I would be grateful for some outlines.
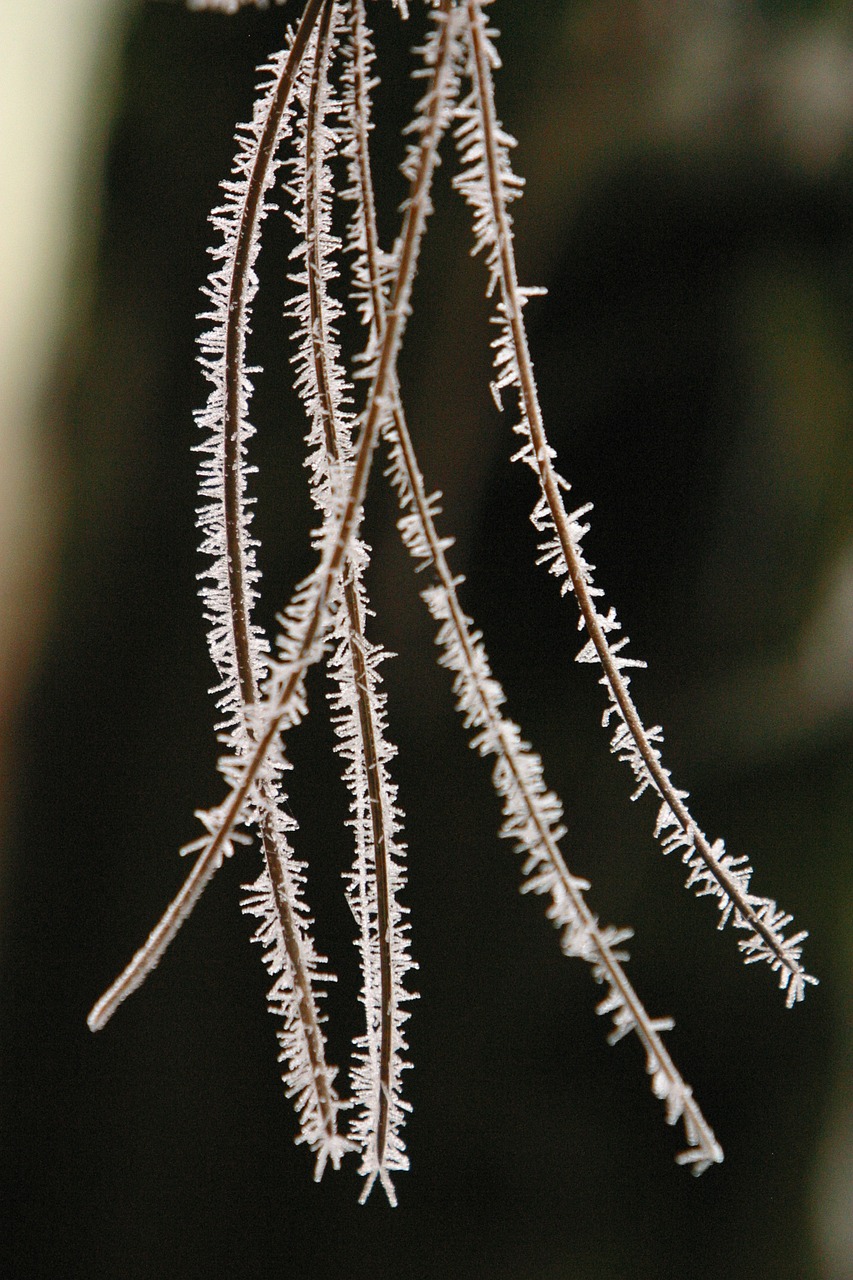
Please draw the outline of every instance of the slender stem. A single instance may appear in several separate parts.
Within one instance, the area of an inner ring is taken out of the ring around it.
[[[247,735],[251,743],[254,734],[245,710],[256,704],[258,684],[249,641],[250,623],[241,537],[242,517],[242,448],[243,426],[241,418],[246,322],[246,284],[269,171],[275,152],[279,122],[290,99],[297,72],[305,55],[317,16],[321,14],[318,41],[327,33],[332,6],[329,0],[310,0],[270,107],[248,183],[235,249],[234,268],[230,284],[225,339],[224,478],[223,492],[229,596],[235,656]],[[302,933],[294,906],[284,852],[276,835],[274,816],[276,800],[270,784],[262,782],[258,790],[261,802],[260,828],[264,859],[270,879],[297,998],[298,1013],[327,1141],[337,1141],[337,1102],[331,1087],[313,985],[304,957]]]
[[[365,260],[371,296],[373,325],[381,333],[385,323],[385,297],[379,266],[380,259],[374,193],[369,154],[369,123],[370,117],[368,71],[365,61],[366,38],[365,34],[366,26],[363,0],[352,0],[351,9],[353,60],[353,91],[354,103],[353,126],[356,149],[356,166],[359,206],[361,210],[365,243]],[[399,401],[399,396],[395,394],[395,408]]]
[[[86,1021],[92,1032],[103,1029],[120,1003],[141,986],[163,955],[221,863],[222,856],[217,848],[217,855],[212,858],[199,858],[178,893],[145,942],[116,980],[94,1005]]]
[[[287,59],[272,98],[249,178],[237,235],[233,271],[230,283],[225,333],[224,475],[225,487],[226,548],[231,614],[238,665],[240,689],[244,705],[250,705],[256,701],[257,691],[250,659],[250,625],[245,603],[247,596],[244,557],[241,535],[242,442],[241,399],[245,344],[247,284],[267,179],[277,146],[279,126],[292,94],[296,78],[318,18],[328,0],[308,0]]]
[[[631,1014],[635,1031],[650,1061],[656,1063],[667,1079],[671,1090],[682,1098],[689,1144],[696,1147],[697,1168],[722,1160],[722,1152],[711,1129],[667,1051],[655,1021],[651,1019],[586,901],[576,878],[569,872],[550,825],[529,782],[522,758],[531,759],[529,750],[519,749],[508,724],[497,708],[495,685],[482,653],[478,661],[476,644],[456,590],[457,580],[447,563],[443,541],[437,531],[395,380],[393,390],[393,417],[388,431],[398,449],[411,501],[429,551],[429,557],[446,598],[451,626],[462,656],[466,678],[476,698],[476,722],[487,728],[526,808],[528,818],[535,828],[536,838],[584,930],[588,935],[607,978]],[[363,16],[361,0],[355,0],[351,11],[353,24],[356,163],[360,200],[364,222],[365,253],[375,328],[382,333],[386,322],[386,301],[379,270],[380,259],[368,143],[367,79],[365,66],[357,53],[365,47],[361,35]]]
[[[426,98],[426,118],[421,136],[417,166],[407,202],[400,240],[400,253],[378,357],[369,393],[348,501],[341,522],[337,543],[330,561],[330,573],[337,573],[358,519],[379,430],[387,413],[387,400],[394,381],[397,357],[407,316],[420,246],[428,211],[428,195],[437,161],[438,144],[446,126],[445,113],[453,81],[452,66],[455,44],[455,24],[456,6],[453,0],[442,0],[439,11],[443,17],[431,86]]]
[[[280,125],[321,10],[329,11],[327,0],[309,0],[274,92],[249,176],[237,232],[225,323],[224,362],[223,481],[222,500],[226,539],[225,549],[231,629],[244,724],[250,742],[254,735],[245,712],[258,701],[258,683],[251,650],[248,598],[242,539],[242,397],[248,277],[269,172],[276,150]],[[274,822],[275,796],[265,781],[259,788],[261,804],[260,824],[263,853],[274,896],[297,999],[297,1007],[325,1133],[331,1145],[337,1140],[337,1103],[332,1090],[312,983],[303,953],[302,934],[293,904],[293,892]],[[96,1004],[88,1018],[91,1030],[102,1029],[121,1001],[138,988],[158,962],[222,861],[225,841],[217,841],[207,857],[200,857],[179,893],[134,959]]]
[[[339,584],[348,547],[358,525],[372,459],[396,365],[429,204],[429,192],[437,159],[437,147],[445,128],[449,97],[455,86],[452,63],[455,50],[454,0],[442,0],[440,12],[443,16],[415,170],[404,218],[399,259],[392,292],[392,302],[370,391],[348,495],[330,551],[325,554],[315,574],[316,587],[305,626],[294,657],[286,662],[284,679],[274,679],[265,698],[269,708],[264,731],[256,738],[254,748],[241,765],[240,778],[219,810],[212,836],[204,845],[186,883],[142,948],[95,1006],[88,1020],[93,1030],[104,1026],[123,999],[138,987],[157,964],[225,855],[231,833],[239,822],[256,780],[301,688],[304,670],[320,657],[320,641],[327,626],[330,605]],[[297,35],[310,18],[312,27],[325,0],[310,0]],[[298,46],[303,54],[310,30]]]
[[[395,1002],[392,973],[393,943],[389,875],[389,846],[378,743],[371,696],[372,677],[365,659],[365,644],[358,590],[350,558],[344,573],[343,594],[347,620],[346,640],[355,683],[360,742],[368,794],[376,891],[376,934],[379,952],[380,1028],[379,1072],[375,1102],[377,1119],[374,1140],[378,1168],[384,1167],[392,1092],[392,1069]],[[319,115],[326,82],[328,26],[320,30],[306,121],[306,267],[314,374],[324,431],[329,486],[334,487],[336,474],[342,474],[340,439],[329,362],[330,345],[323,286],[324,264],[320,208],[323,160],[319,139]]]
[[[539,480],[555,528],[581,614],[622,717],[661,797],[665,800],[685,834],[689,835],[706,866],[746,921],[764,941],[784,971],[801,981],[808,980],[801,966],[786,952],[783,942],[752,905],[735,878],[717,858],[709,841],[696,825],[648,737],[600,622],[572,535],[544,427],[538,399],[524,321],[511,232],[501,185],[497,122],[481,4],[481,0],[466,0],[472,59],[478,87],[478,97],[484,142],[484,158],[496,235],[496,247],[503,307],[510,330],[518,369],[523,414],[528,426]]]
[[[569,871],[554,835],[528,782],[522,759],[530,753],[519,752],[506,720],[498,712],[484,685],[483,663],[476,660],[476,648],[471,634],[469,621],[459,602],[455,579],[449,567],[430,510],[411,440],[401,414],[395,413],[394,426],[414,505],[427,542],[437,578],[445,594],[453,632],[463,656],[467,678],[476,696],[479,721],[499,745],[495,751],[506,765],[536,832],[536,839],[572,905],[573,912],[592,941],[595,952],[610,982],[631,1012],[635,1032],[646,1050],[649,1060],[656,1060],[673,1090],[681,1093],[684,1099],[684,1111],[688,1119],[688,1140],[702,1151],[705,1163],[722,1161],[722,1151],[711,1128],[673,1062],[655,1026],[588,905],[575,877]]]

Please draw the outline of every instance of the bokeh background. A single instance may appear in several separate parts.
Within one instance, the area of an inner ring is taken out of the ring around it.
[[[628,803],[629,776],[608,754],[594,669],[576,666],[573,606],[534,565],[533,478],[508,464],[514,438],[487,395],[489,323],[482,264],[468,259],[467,214],[449,189],[455,162],[447,152],[401,367],[411,422],[429,484],[440,488],[466,594],[518,718],[568,807],[570,864],[590,879],[601,918],[636,927],[631,975],[653,1013],[676,1015],[670,1046],[726,1149],[726,1163],[696,1181],[672,1163],[677,1144],[649,1091],[636,1044],[607,1048],[587,972],[563,958],[538,903],[519,897],[516,859],[494,836],[500,819],[485,767],[466,747],[379,469],[368,500],[376,636],[400,656],[385,667],[401,797],[408,814],[413,949],[420,965],[410,1030],[411,1166],[392,1212],[378,1193],[361,1209],[354,1166],[315,1186],[279,1081],[262,967],[237,901],[259,864],[253,848],[222,869],[156,975],[96,1038],[85,1029],[85,1013],[152,926],[183,877],[176,850],[196,833],[191,811],[219,799],[210,669],[198,603],[192,412],[207,394],[193,359],[211,209],[230,164],[234,123],[250,114],[255,66],[278,47],[291,9],[196,15],[173,3],[7,0],[0,7],[0,268],[0,657],[1,1273],[17,1280],[198,1280],[202,1277],[631,1280],[849,1280],[853,1275],[853,509],[853,8],[847,3],[498,0],[491,12],[503,33],[498,99],[529,186],[515,218],[522,279],[549,289],[528,311],[545,417],[578,501],[596,503],[586,548],[649,670],[634,679],[640,707],[667,727],[669,763],[708,831],[755,861],[755,889],[776,896],[811,933],[806,958],[822,984],[789,1013],[768,972],[741,966],[733,935],[714,931],[714,911],[688,897],[652,842],[653,805]],[[267,625],[310,563],[300,412],[289,389],[290,340],[281,320],[290,245],[282,222],[267,222],[253,356],[263,366],[252,411]],[[314,713],[292,741],[293,793],[321,946],[340,976],[329,999],[331,1058],[346,1067],[358,979],[339,873],[349,865],[345,797],[331,761],[322,674],[310,684]],[[424,13],[403,25],[386,2],[370,6],[380,32],[375,161],[387,238],[397,223],[399,135],[412,99],[406,71]]]

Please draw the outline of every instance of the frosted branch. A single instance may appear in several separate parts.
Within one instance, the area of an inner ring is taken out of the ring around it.
[[[803,998],[807,985],[817,981],[806,972],[800,960],[805,933],[784,934],[790,920],[772,901],[749,892],[751,868],[726,854],[721,841],[710,843],[684,804],[687,793],[676,788],[660,759],[661,729],[645,730],[630,693],[628,668],[645,665],[625,654],[626,637],[612,645],[607,635],[620,629],[613,608],[605,613],[600,606],[601,591],[593,583],[593,570],[579,547],[587,527],[580,522],[589,506],[567,514],[562,494],[570,487],[554,468],[555,453],[545,436],[522,311],[531,291],[519,288],[508,204],[520,194],[521,182],[512,172],[508,153],[513,141],[501,128],[496,118],[491,73],[499,61],[483,16],[483,0],[466,0],[468,71],[473,89],[459,105],[456,135],[463,169],[454,182],[474,211],[474,252],[484,251],[490,291],[498,290],[493,390],[499,405],[504,388],[516,391],[521,418],[514,428],[523,441],[514,459],[527,463],[537,476],[541,493],[531,519],[542,536],[539,560],[575,595],[589,640],[578,656],[581,662],[599,662],[609,703],[603,721],[618,720],[610,745],[617,757],[630,765],[636,780],[635,798],[648,789],[659,799],[657,834],[667,833],[662,842],[665,852],[678,848],[688,869],[687,884],[702,895],[717,898],[721,927],[729,920],[750,935],[739,944],[748,963],[762,959],[777,973],[789,1007]]]
[[[389,475],[401,507],[400,531],[418,569],[431,568],[436,583],[421,593],[439,627],[437,642],[442,652],[441,662],[453,672],[457,707],[468,729],[474,730],[471,745],[483,755],[494,755],[493,783],[503,805],[504,821],[500,834],[512,840],[525,859],[523,889],[550,897],[547,913],[561,933],[563,950],[590,963],[596,981],[607,986],[607,994],[597,1011],[613,1016],[612,1042],[633,1030],[643,1045],[655,1095],[665,1100],[669,1124],[682,1118],[688,1149],[678,1160],[691,1163],[697,1173],[722,1159],[722,1149],[661,1041],[660,1032],[672,1025],[669,1019],[651,1019],[624,971],[625,953],[618,949],[631,933],[600,926],[584,899],[588,883],[569,872],[558,844],[564,833],[561,802],[544,784],[541,760],[522,739],[517,726],[503,716],[504,693],[491,671],[483,643],[461,606],[456,589],[463,579],[453,576],[444,553],[453,540],[439,536],[435,523],[440,495],[427,495],[395,381],[391,416],[386,427],[391,457]],[[374,210],[368,146],[367,69],[355,56],[350,82],[353,118],[352,141],[349,147],[351,194],[357,205],[349,240],[356,258],[355,275],[363,318],[374,335],[384,330],[386,304]],[[353,24],[359,23],[359,1],[353,7]],[[364,45],[354,37],[356,51]]]
[[[379,690],[378,668],[386,654],[364,636],[364,620],[368,610],[363,576],[369,560],[369,548],[355,535],[348,550],[343,576],[342,606],[335,615],[329,670],[334,682],[331,700],[339,753],[346,762],[344,778],[351,792],[351,820],[356,842],[356,865],[349,878],[348,895],[359,929],[365,1033],[357,1040],[353,1087],[357,1113],[349,1131],[361,1154],[365,1199],[377,1177],[393,1205],[397,1203],[391,1173],[409,1167],[401,1133],[407,1107],[401,1096],[401,1075],[406,1066],[403,1003],[411,997],[402,982],[411,967],[404,910],[398,900],[404,884],[404,848],[400,839],[401,814],[387,765],[396,753],[386,737],[385,696]],[[335,323],[342,309],[329,288],[339,274],[334,259],[341,246],[331,227],[332,184],[328,161],[339,149],[344,121],[335,126],[340,109],[330,93],[327,73],[330,50],[318,42],[314,73],[304,92],[303,140],[290,189],[296,203],[291,215],[301,239],[293,257],[304,268],[291,277],[299,289],[289,311],[298,323],[297,384],[312,423],[308,439],[312,497],[325,526],[334,523],[352,467],[352,394],[342,370]],[[337,36],[334,19],[326,46]]]

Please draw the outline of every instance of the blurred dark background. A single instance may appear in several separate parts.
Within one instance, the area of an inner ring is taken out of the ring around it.
[[[648,670],[634,678],[640,709],[667,728],[668,762],[708,832],[755,861],[755,890],[775,896],[811,934],[805,957],[822,984],[790,1013],[766,968],[743,969],[732,932],[716,933],[714,910],[683,893],[681,868],[654,847],[652,803],[629,804],[630,776],[608,754],[594,669],[575,666],[575,607],[534,564],[533,477],[508,463],[516,439],[488,396],[490,330],[482,264],[468,259],[467,213],[449,189],[455,161],[447,148],[400,370],[428,485],[440,487],[465,593],[518,719],[567,806],[569,863],[591,881],[601,919],[635,926],[631,975],[652,1012],[677,1018],[668,1043],[726,1149],[726,1163],[696,1181],[672,1162],[678,1146],[649,1090],[636,1044],[607,1048],[588,973],[562,956],[539,903],[519,896],[516,858],[495,839],[500,818],[485,766],[468,749],[394,523],[394,506],[377,468],[367,510],[376,637],[400,656],[385,666],[400,795],[408,816],[413,951],[420,965],[410,1027],[410,1175],[398,1178],[399,1208],[391,1212],[379,1191],[360,1209],[355,1164],[315,1186],[278,1078],[264,972],[237,900],[260,862],[253,847],[220,872],[159,970],[97,1038],[85,1029],[86,1011],[147,934],[183,878],[176,850],[196,833],[191,811],[219,799],[209,665],[196,587],[194,412],[207,393],[193,360],[211,210],[230,164],[234,123],[250,114],[256,65],[279,46],[292,7],[226,17],[150,2],[114,12],[69,109],[84,113],[79,182],[62,234],[68,250],[66,305],[31,420],[38,465],[33,502],[41,541],[8,606],[19,620],[2,690],[3,813],[0,948],[2,967],[2,1274],[18,1279],[199,1280],[204,1277],[603,1280],[691,1275],[702,1280],[849,1280],[853,1275],[853,931],[850,920],[853,789],[853,12],[849,3],[668,3],[664,0],[498,0],[491,13],[502,32],[498,100],[529,187],[515,214],[521,278],[549,288],[527,311],[545,418],[578,502],[596,503],[586,550]],[[310,564],[301,416],[289,387],[291,341],[280,319],[290,245],[281,220],[267,222],[252,358],[263,365],[252,410],[266,623]],[[358,978],[340,875],[350,863],[345,796],[331,760],[322,673],[310,682],[314,713],[288,744],[318,940],[341,978],[328,1000],[331,1059],[346,1069]],[[385,1],[370,6],[378,28],[375,163],[387,239],[403,192],[398,135],[411,105],[408,50],[424,28],[420,6],[406,26]]]

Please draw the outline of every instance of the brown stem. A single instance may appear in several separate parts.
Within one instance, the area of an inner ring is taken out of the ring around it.
[[[437,158],[435,153],[444,128],[443,112],[452,84],[452,58],[455,34],[450,29],[455,6],[452,0],[442,0],[441,11],[444,16],[429,93],[426,117],[401,235],[401,251],[379,358],[371,386],[348,497],[332,547],[315,572],[316,588],[302,639],[283,681],[274,680],[264,700],[272,704],[265,728],[243,766],[240,781],[231,789],[212,837],[202,849],[188,879],[143,947],[96,1005],[88,1021],[93,1030],[103,1026],[124,998],[137,988],[158,963],[168,945],[220,863],[231,833],[240,819],[250,793],[298,693],[306,667],[319,658],[318,644],[327,623],[329,603],[337,588],[350,541],[357,528],[375,446],[395,368],[428,208],[428,195]],[[302,21],[315,20],[324,0],[311,0]]]
[[[329,11],[327,0],[309,0],[273,95],[250,174],[237,234],[225,325],[224,364],[224,417],[223,510],[226,533],[226,556],[231,624],[240,695],[243,703],[246,732],[251,742],[253,734],[244,712],[257,702],[258,690],[250,643],[250,624],[244,560],[240,534],[242,509],[242,425],[240,408],[244,361],[247,283],[269,170],[274,158],[281,121],[292,94],[297,75],[321,10]],[[275,829],[275,797],[268,783],[259,788],[262,809],[260,824],[263,852],[297,996],[297,1005],[325,1132],[330,1142],[337,1138],[337,1103],[332,1090],[311,979],[304,960],[302,938],[284,857]],[[88,1023],[93,1030],[102,1028],[123,999],[138,987],[156,964],[222,861],[223,837],[197,861],[185,884],[146,942],[129,965],[91,1011]]]
[[[598,618],[573,539],[543,425],[522,312],[511,233],[501,188],[496,116],[480,0],[467,0],[467,10],[484,141],[485,160],[493,217],[497,229],[496,244],[499,264],[502,302],[510,329],[519,375],[523,413],[529,429],[540,482],[554,524],[578,605],[620,712],[661,797],[666,801],[686,835],[690,836],[702,860],[743,917],[768,946],[782,968],[794,978],[805,979],[803,967],[791,959],[777,936],[746,898],[734,877],[721,865],[706,837],[694,822],[658,758],[635,707]]]
[[[390,1111],[394,1012],[394,996],[392,980],[392,943],[386,814],[370,688],[371,676],[365,658],[365,644],[357,586],[349,559],[344,574],[344,602],[347,618],[347,644],[355,682],[360,741],[367,784],[373,848],[377,919],[376,924],[380,964],[380,1045],[377,1099],[376,1160],[380,1169],[384,1163]],[[328,328],[323,291],[324,256],[321,241],[321,187],[323,159],[318,146],[318,120],[326,77],[328,26],[320,29],[306,121],[306,268],[313,363],[328,462],[328,483],[332,489],[341,470],[341,448],[329,366]]]
[[[537,799],[528,785],[519,752],[504,720],[484,686],[469,623],[459,601],[454,577],[434,522],[395,380],[393,388],[393,415],[390,432],[398,447],[412,501],[428,546],[435,572],[445,594],[453,627],[471,685],[478,697],[480,721],[489,727],[494,739],[500,743],[499,754],[506,764],[536,830],[539,843],[592,943],[609,981],[631,1013],[635,1029],[650,1062],[656,1062],[666,1076],[673,1091],[682,1097],[689,1143],[702,1152],[701,1164],[721,1161],[722,1152],[711,1129],[664,1046],[655,1022],[651,1019],[586,902],[576,880],[569,871],[548,822],[543,818]],[[367,265],[376,330],[384,331],[386,304],[378,265],[380,261],[367,133],[367,87],[365,69],[357,54],[364,46],[359,34],[363,20],[361,0],[355,0],[352,9],[354,61],[355,128],[357,171],[364,222]]]
[[[229,593],[238,677],[245,711],[257,702],[258,687],[249,644],[250,622],[239,533],[241,525],[241,431],[240,410],[245,324],[245,288],[252,243],[256,235],[262,195],[273,156],[279,120],[287,104],[312,31],[308,30],[285,93],[282,79],[274,97],[251,174],[237,241],[226,326],[226,362],[224,495]],[[262,783],[259,788],[261,842],[297,997],[298,1014],[327,1140],[333,1145],[337,1139],[337,1100],[332,1089],[312,981],[303,956],[303,936],[294,906],[294,895],[287,871],[286,856],[275,833],[276,798],[270,784]],[[313,0],[314,10],[321,12],[317,43],[326,40],[332,8],[331,0]],[[250,742],[254,741],[253,729],[244,713],[245,728]],[[295,41],[286,67],[294,60]],[[299,32],[304,28],[308,13],[307,9]]]
[[[328,0],[308,0],[305,10],[271,102],[250,174],[236,239],[234,265],[229,289],[225,333],[224,478],[225,488],[226,550],[231,613],[241,695],[245,706],[255,703],[257,692],[251,662],[244,557],[241,542],[242,476],[240,395],[244,362],[248,278],[251,267],[252,249],[259,222],[267,179],[277,146],[278,131],[317,20]]]

